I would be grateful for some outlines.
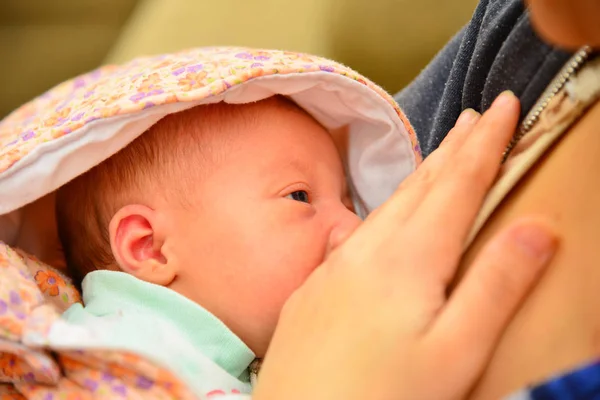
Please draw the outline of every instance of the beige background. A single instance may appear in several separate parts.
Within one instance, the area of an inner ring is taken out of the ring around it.
[[[0,116],[63,80],[107,62],[123,62],[138,55],[172,51],[187,47],[210,45],[241,45],[302,51],[326,56],[351,66],[393,92],[403,87],[469,18],[476,4],[477,0],[305,0],[297,1],[275,0],[0,0]]]

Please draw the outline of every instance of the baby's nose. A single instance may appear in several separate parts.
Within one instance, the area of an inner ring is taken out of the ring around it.
[[[356,214],[345,208],[341,213],[341,214],[335,222],[333,227],[330,232],[327,253],[327,255],[341,244],[345,242],[361,223],[362,221]]]

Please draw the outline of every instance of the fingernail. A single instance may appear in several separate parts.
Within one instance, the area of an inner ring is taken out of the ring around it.
[[[462,112],[457,120],[455,125],[457,126],[470,123],[474,121],[479,115],[474,109],[470,108],[469,108],[467,109],[466,109]]]
[[[558,243],[556,235],[548,228],[538,225],[531,224],[518,227],[514,237],[519,248],[528,256],[537,260],[542,263],[547,261],[554,253]]]
[[[514,102],[515,95],[511,90],[507,90],[503,92],[493,101],[492,107],[503,107],[508,105]]]

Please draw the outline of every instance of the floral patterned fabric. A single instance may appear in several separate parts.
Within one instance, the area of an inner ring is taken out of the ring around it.
[[[109,65],[61,84],[18,109],[0,123],[0,173],[4,172],[39,146],[69,134],[96,120],[133,113],[159,105],[180,102],[188,102],[216,96],[235,86],[256,78],[271,75],[304,74],[314,72],[326,72],[343,76],[360,83],[375,91],[392,106],[408,130],[416,158],[420,160],[420,151],[416,137],[407,119],[390,96],[379,87],[351,69],[332,61],[318,57],[292,52],[235,48],[203,48],[189,50],[174,54],[140,58],[121,66]]]
[[[70,305],[80,301],[80,295],[67,277],[33,257],[0,243],[0,400],[17,399],[55,400],[62,399],[117,399],[121,398],[166,399],[189,399],[196,398],[171,373],[133,354],[113,351],[85,351],[52,349],[45,346],[45,340],[53,324]],[[208,399],[231,392],[223,390],[208,394]]]
[[[228,47],[212,47],[186,50],[178,53],[138,58],[126,64],[105,66],[59,85],[19,108],[0,122],[0,215],[10,213],[50,193],[120,150],[164,116],[194,106],[219,101],[242,103],[258,101],[275,94],[287,95],[330,130],[347,126],[352,150],[348,152],[348,173],[366,215],[380,205],[417,166],[421,160],[420,148],[412,127],[391,96],[378,86],[348,67],[327,59],[294,52]]]

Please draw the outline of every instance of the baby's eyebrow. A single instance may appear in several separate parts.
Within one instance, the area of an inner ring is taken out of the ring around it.
[[[282,155],[278,155],[275,157],[271,157],[267,160],[263,160],[260,167],[259,172],[261,179],[268,181],[270,185],[277,185],[281,184],[283,180],[288,180],[292,178],[297,179],[298,175],[310,175],[310,166],[305,162],[295,157],[285,157]]]
[[[289,169],[293,169],[299,171],[310,171],[314,170],[314,168],[312,164],[306,160],[304,158],[295,156],[291,156],[291,157],[285,159],[285,168]]]

